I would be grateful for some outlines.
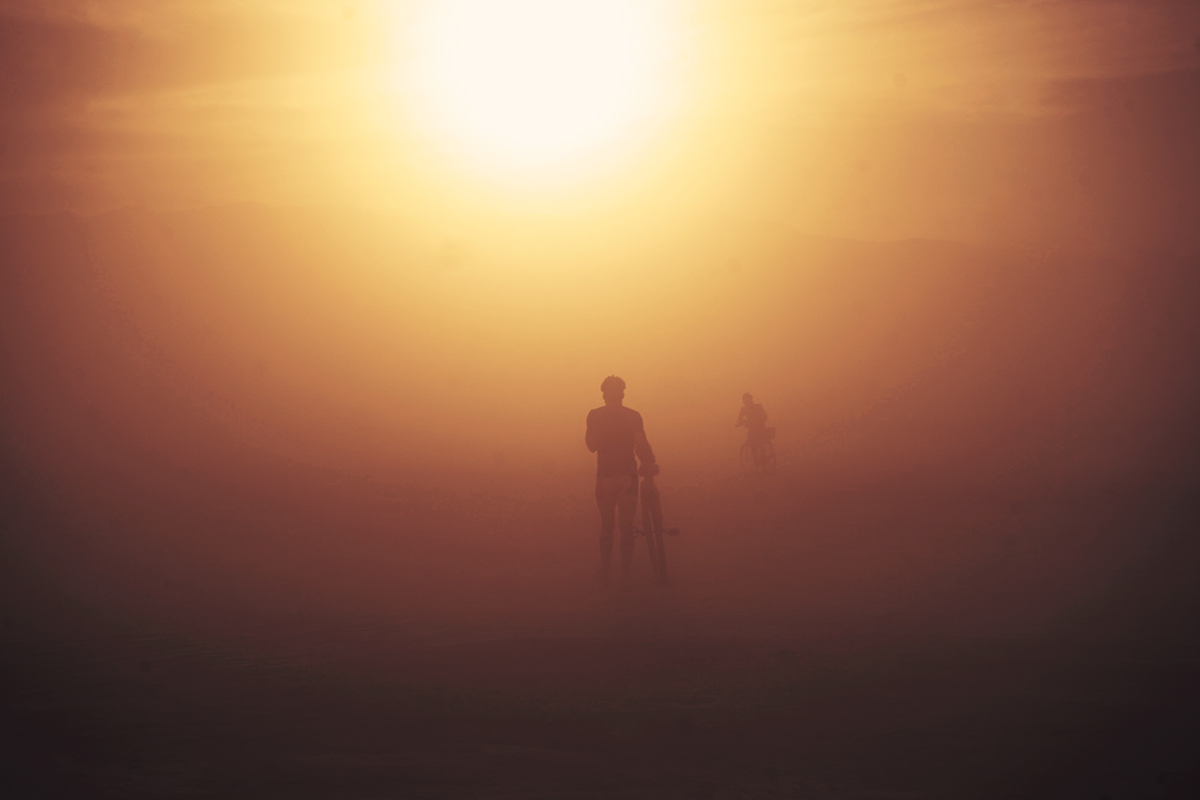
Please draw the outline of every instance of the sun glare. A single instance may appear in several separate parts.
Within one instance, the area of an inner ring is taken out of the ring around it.
[[[653,2],[629,0],[447,0],[429,4],[414,36],[413,78],[429,121],[440,139],[454,141],[474,155],[498,166],[519,168],[560,163],[609,145],[631,133],[662,101],[663,76],[659,67],[665,44],[661,20],[656,18]]]

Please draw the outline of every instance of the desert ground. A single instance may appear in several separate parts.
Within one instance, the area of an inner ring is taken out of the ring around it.
[[[333,498],[308,485],[304,503],[243,499],[216,509],[202,496],[158,499],[161,505],[106,524],[205,530],[204,543],[184,556],[106,544],[92,517],[58,518],[26,512],[8,520],[3,657],[6,781],[19,797],[1188,797],[1197,786],[1199,656],[1195,624],[1196,517],[1192,497],[1119,492],[1022,500],[874,490],[814,497],[784,468],[767,477],[733,475],[703,486],[663,486],[666,512],[685,532],[667,540],[671,584],[654,586],[640,541],[630,586],[601,586],[588,496],[391,492],[386,487],[343,485]],[[398,528],[421,519],[422,537],[400,540]],[[15,547],[19,535],[37,526],[39,546]],[[300,574],[318,574],[324,587],[295,588]]]

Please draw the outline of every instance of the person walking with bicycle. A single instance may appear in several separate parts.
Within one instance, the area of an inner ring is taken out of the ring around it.
[[[762,405],[754,402],[752,395],[748,392],[743,395],[743,407],[740,409],[735,427],[745,427],[747,431],[747,440],[744,446],[749,449],[752,455],[753,465],[760,468],[766,466],[767,453],[771,450],[770,440],[774,431],[766,426],[767,418],[767,413]],[[769,455],[773,467],[773,450]]]
[[[605,405],[588,412],[585,442],[589,451],[597,453],[597,474],[595,494],[601,520],[599,544],[602,563],[602,578],[606,584],[611,581],[611,557],[614,540],[614,530],[619,520],[621,538],[622,582],[627,581],[634,551],[634,517],[638,500],[638,476],[652,477],[660,471],[645,433],[642,417],[638,412],[623,405],[625,381],[611,374],[600,385]],[[640,463],[640,470],[634,456]]]

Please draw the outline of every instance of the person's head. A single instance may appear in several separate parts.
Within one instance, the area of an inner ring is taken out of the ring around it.
[[[753,401],[753,397],[749,392],[744,393],[742,398],[744,405],[748,406],[752,405]]]
[[[620,377],[613,375],[609,375],[602,383],[600,388],[606,405],[620,405],[623,399],[626,385],[624,381]]]

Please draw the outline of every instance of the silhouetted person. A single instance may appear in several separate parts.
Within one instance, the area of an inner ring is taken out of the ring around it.
[[[602,382],[601,387],[605,405],[588,412],[586,442],[589,451],[597,453],[596,499],[601,518],[600,549],[605,583],[610,580],[613,534],[618,511],[621,534],[622,580],[627,580],[634,549],[633,523],[638,499],[638,475],[653,476],[658,472],[654,454],[645,434],[641,414],[623,406],[625,382],[613,374]],[[640,472],[635,461],[635,453],[641,464]]]
[[[767,415],[762,405],[753,402],[753,396],[746,392],[743,396],[743,406],[740,410],[735,427],[747,427],[747,440],[755,447],[761,446],[767,439],[766,427]]]

